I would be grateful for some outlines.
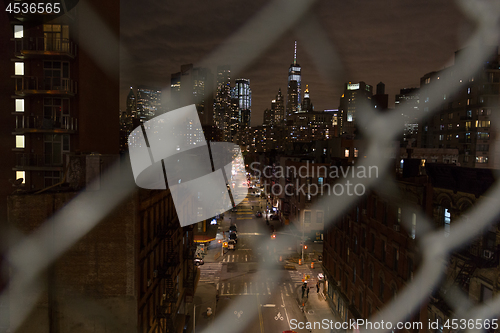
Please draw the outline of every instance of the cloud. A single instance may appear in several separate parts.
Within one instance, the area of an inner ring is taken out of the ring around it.
[[[456,50],[462,47],[463,31],[470,31],[470,26],[463,14],[453,1],[443,1],[417,0],[412,2],[396,0],[371,2],[357,0],[345,2],[320,0],[309,13],[337,53],[340,66],[333,60],[328,71],[316,67],[314,59],[320,52],[311,53],[302,48],[308,43],[299,42],[298,58],[302,69],[304,86],[310,84],[311,98],[316,110],[337,108],[344,81],[363,81],[374,86],[381,81],[385,83],[391,105],[400,88],[419,85],[419,80],[425,73],[440,69],[448,63]],[[170,74],[179,71],[182,64],[199,63],[237,31],[267,4],[265,0],[240,2],[222,0],[209,2],[201,1],[155,2],[151,0],[136,2],[122,0],[121,37],[123,49],[121,68],[121,105],[123,109],[129,86],[144,84],[168,87],[170,80]],[[252,124],[261,124],[264,109],[269,107],[279,88],[286,94],[286,88],[288,67],[293,59],[293,41],[300,36],[301,23],[294,29],[290,29],[269,47],[237,76],[251,79],[252,97]],[[235,50],[228,62],[237,62],[240,54]],[[321,50],[322,44],[315,49]],[[269,29],[276,29],[270,24]],[[329,73],[326,79],[324,73]]]

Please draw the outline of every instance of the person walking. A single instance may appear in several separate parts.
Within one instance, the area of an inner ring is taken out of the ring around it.
[[[317,293],[319,293],[320,285],[319,286],[319,281],[316,283]]]
[[[309,289],[311,288],[307,287],[307,291],[306,293],[307,299],[309,294]]]

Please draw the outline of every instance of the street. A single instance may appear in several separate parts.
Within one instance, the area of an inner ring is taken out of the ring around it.
[[[249,195],[238,207],[237,212],[227,212],[222,225],[222,229],[227,237],[227,232],[231,223],[236,224],[238,232],[238,239],[236,250],[224,250],[224,255],[215,262],[208,262],[200,267],[201,273],[200,284],[212,284],[219,296],[215,318],[209,325],[216,325],[218,330],[221,324],[226,328],[231,327],[231,332],[249,332],[272,333],[290,330],[289,321],[294,319],[300,322],[307,322],[306,317],[299,307],[299,301],[304,270],[284,270],[284,262],[280,262],[280,257],[285,257],[295,253],[297,240],[295,236],[280,230],[280,221],[271,221],[267,226],[265,217],[255,218],[255,212],[265,205],[265,200]],[[315,287],[310,289],[309,297],[318,297]],[[276,238],[272,238],[271,225],[276,229]],[[308,269],[312,281],[314,272]],[[299,333],[310,331],[308,330],[294,330]],[[210,327],[207,331],[213,331],[214,327]]]

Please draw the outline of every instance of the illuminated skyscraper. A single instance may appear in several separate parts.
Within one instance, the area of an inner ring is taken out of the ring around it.
[[[284,105],[284,99],[280,88],[277,95],[276,94],[276,98],[272,104],[271,109],[273,111],[272,114],[274,118],[272,121],[276,125],[281,125],[283,122],[285,118]]]
[[[301,68],[297,61],[297,42],[295,42],[294,57],[293,63],[290,65],[288,73],[287,101],[286,108],[286,115],[288,119],[290,115],[298,111],[299,111],[301,103]]]
[[[171,110],[193,104],[195,104],[197,109],[200,120],[203,125],[212,125],[214,120],[213,109],[213,95],[212,91],[213,77],[209,69],[205,68],[195,67],[191,64],[181,65],[181,71],[171,75],[169,110]]]
[[[371,108],[372,106],[371,100],[373,93],[373,87],[362,81],[358,83],[350,83],[345,84],[345,88],[340,100],[339,110],[340,116],[340,126],[341,130],[339,134],[352,138],[356,135],[357,131],[356,126],[356,119],[359,115],[360,110],[363,108]]]
[[[304,112],[312,112],[314,109],[313,105],[310,99],[308,85],[306,85],[306,88],[304,92],[304,98],[302,102],[302,106],[301,111]]]
[[[214,101],[214,115],[215,125],[224,132],[224,137],[226,140],[230,137],[230,133],[231,105],[231,92],[230,86],[231,82],[230,73],[230,67],[226,65],[224,66],[217,66],[216,83],[216,95]]]
[[[235,82],[235,88],[234,90],[235,94],[234,98],[238,99],[238,108],[237,115],[240,128],[246,128],[250,126],[251,104],[251,98],[250,79],[237,79]]]
[[[147,121],[152,118],[161,113],[161,91],[160,89],[142,86],[139,86],[137,90],[137,115],[141,122]]]

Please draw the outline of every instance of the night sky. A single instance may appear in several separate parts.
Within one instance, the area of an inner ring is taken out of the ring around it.
[[[302,68],[302,87],[308,84],[312,101],[317,111],[338,107],[344,83],[363,81],[374,86],[380,81],[385,82],[391,108],[394,104],[394,96],[402,87],[419,87],[419,80],[424,74],[450,65],[455,51],[467,45],[467,40],[473,32],[475,25],[454,1],[416,0],[352,1],[317,0],[291,29],[286,30],[238,73],[232,72],[232,79],[243,77],[251,79],[252,99],[252,125],[261,125],[263,110],[269,107],[279,88],[286,94],[288,68],[293,60],[294,39],[298,41],[298,62]],[[234,42],[228,47],[231,51],[216,60],[211,56],[208,66],[215,75],[217,65],[228,64],[234,68],[240,57],[248,51],[248,41],[235,34],[265,9],[270,2],[259,0],[244,1],[238,0],[139,1],[123,0],[121,4],[121,87],[120,108],[125,111],[125,102],[129,87],[143,84],[163,88],[163,101],[168,100],[170,79],[170,74],[179,71],[182,64],[192,63],[196,66],[205,61],[231,37]],[[262,25],[272,31],[279,31],[278,15],[275,21],[263,21]],[[283,3],[293,4],[295,0],[288,0]]]

